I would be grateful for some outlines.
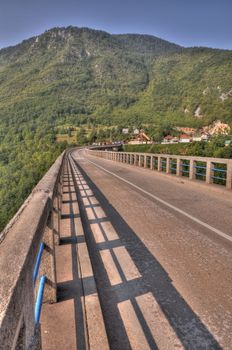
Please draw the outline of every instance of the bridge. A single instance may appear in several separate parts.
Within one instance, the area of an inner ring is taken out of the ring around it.
[[[62,349],[123,349],[231,349],[232,339],[232,301],[231,297],[232,279],[232,217],[231,213],[232,187],[232,160],[224,159],[138,153],[117,152],[105,147],[101,149],[75,149],[63,153],[44,176],[0,236],[0,350],[27,349],[43,350]]]

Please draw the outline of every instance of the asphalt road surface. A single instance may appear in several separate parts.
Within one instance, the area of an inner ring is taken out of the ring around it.
[[[79,170],[85,180],[84,185],[81,181],[76,184],[80,197],[80,208],[96,281],[111,349],[228,349],[232,349],[232,196],[231,192],[221,190],[213,186],[209,186],[149,170],[90,156],[85,150],[72,152],[72,166]]]

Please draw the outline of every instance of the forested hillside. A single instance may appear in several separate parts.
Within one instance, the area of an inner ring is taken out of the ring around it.
[[[197,126],[206,125],[217,118],[232,124],[232,52],[202,48],[185,49],[177,45],[152,36],[131,34],[113,35],[100,31],[83,28],[67,27],[69,28],[54,28],[37,37],[29,39],[16,46],[0,50],[0,230],[13,214],[38,180],[58,155],[68,145],[56,142],[56,128],[69,124],[73,125],[90,124],[135,126],[139,124],[158,126],[167,123],[179,126]]]

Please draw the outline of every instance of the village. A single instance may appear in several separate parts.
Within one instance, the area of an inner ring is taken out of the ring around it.
[[[158,143],[165,144],[187,143],[196,142],[208,142],[212,137],[221,135],[225,136],[230,134],[231,129],[229,125],[221,122],[222,121],[218,120],[213,123],[212,125],[201,128],[203,129],[199,129],[184,127],[176,127],[174,130],[180,134],[178,136],[174,136],[170,134],[163,137],[160,143],[153,139],[142,129],[134,128],[132,134],[131,138],[126,142],[131,145],[148,144]],[[122,128],[122,135],[129,135],[129,128]],[[225,145],[231,144],[231,140],[229,139],[225,141]]]

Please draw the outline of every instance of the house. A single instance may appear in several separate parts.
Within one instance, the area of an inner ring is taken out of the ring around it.
[[[147,136],[144,132],[140,132],[140,133],[133,138],[133,139],[128,142],[128,144],[135,144],[133,145],[140,144],[150,144],[152,143],[151,140],[148,135]]]
[[[173,139],[174,138],[170,135],[168,135],[164,137],[162,142],[160,143],[164,144],[171,143]]]
[[[122,131],[123,134],[128,134],[129,132],[129,128],[123,128]]]
[[[186,134],[182,134],[181,136],[180,134],[180,138],[179,142],[182,143],[188,143],[192,142],[192,138],[188,135]]]
[[[167,135],[167,137],[166,135],[161,143],[162,144],[169,144],[178,143],[179,141],[180,140],[176,137],[170,136],[172,135]]]
[[[201,142],[202,140],[201,136],[194,136],[192,139],[193,142]]]
[[[208,141],[208,140],[210,136],[208,133],[202,133],[201,136],[201,140],[204,141]]]
[[[135,128],[133,131],[134,136],[135,135],[138,135],[139,133],[139,129]]]
[[[225,144],[226,147],[232,144],[232,141],[231,140],[227,140],[226,139]]]

